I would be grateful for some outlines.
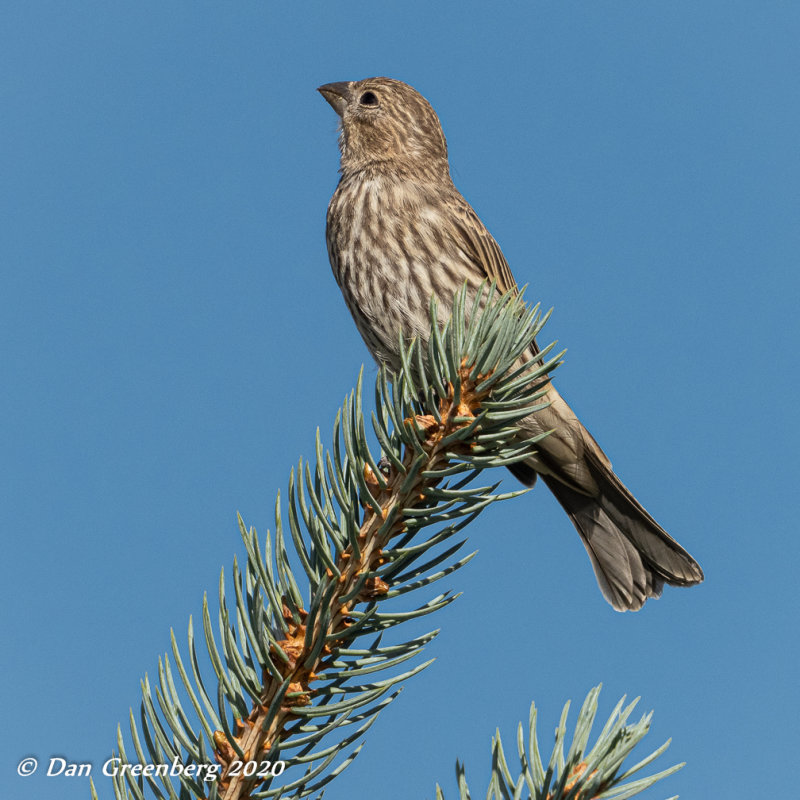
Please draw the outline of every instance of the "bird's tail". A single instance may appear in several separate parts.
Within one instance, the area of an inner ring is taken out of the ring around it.
[[[649,597],[659,597],[664,583],[679,586],[689,586],[702,582],[704,575],[699,565],[644,509],[605,462],[589,448],[584,452],[589,470],[600,493],[592,496],[580,492],[551,475],[541,476],[571,519],[578,531],[589,555],[601,591],[610,604],[618,611],[639,610]]]

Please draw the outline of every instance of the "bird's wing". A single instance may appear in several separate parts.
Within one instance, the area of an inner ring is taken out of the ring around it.
[[[503,294],[510,292],[516,294],[518,288],[509,266],[498,244],[469,204],[459,193],[451,207],[454,209],[454,225],[461,238],[462,249],[478,269],[490,281],[495,282],[498,291]],[[535,340],[531,344],[531,352],[535,355],[540,352]]]
[[[497,288],[501,293],[516,292],[517,287],[509,266],[498,244],[483,224],[473,209],[463,198],[459,198],[460,202],[456,203],[454,208],[455,216],[454,220],[456,228],[463,239],[464,250],[489,280],[496,282]]]
[[[597,460],[611,470],[611,465],[606,455],[554,388],[549,384],[547,399],[549,406],[530,417],[523,423],[523,427],[531,426],[530,435],[537,435],[545,431],[552,431],[538,446],[539,469],[552,475],[566,485],[581,493],[593,494],[598,490],[585,462],[585,450],[590,450],[595,453]],[[458,245],[482,275],[495,282],[501,293],[518,291],[509,266],[499,246],[472,208],[461,195],[457,195],[449,205],[453,208],[454,226],[460,238]],[[513,471],[521,481],[531,485],[535,479],[535,469],[524,461]],[[534,340],[529,351],[535,356],[541,352]]]

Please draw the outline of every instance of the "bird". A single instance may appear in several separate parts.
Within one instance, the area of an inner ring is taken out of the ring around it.
[[[389,77],[376,77],[359,80],[327,83],[317,88],[339,117],[340,178],[327,210],[326,241],[332,272],[364,342],[376,361],[400,372],[399,331],[406,340],[416,337],[426,344],[430,334],[430,299],[433,295],[447,318],[455,295],[466,283],[470,294],[490,280],[501,294],[519,290],[501,248],[451,180],[446,141],[439,118],[430,103],[412,86]],[[510,467],[516,479],[531,487],[540,476],[574,524],[589,556],[601,593],[616,611],[641,610],[647,599],[661,596],[663,585],[690,586],[703,582],[704,574],[696,560],[655,521],[616,475],[607,456],[549,380],[546,386],[546,406],[520,421],[521,435],[531,437],[549,430],[530,459]],[[531,358],[538,352],[535,341],[531,343]]]

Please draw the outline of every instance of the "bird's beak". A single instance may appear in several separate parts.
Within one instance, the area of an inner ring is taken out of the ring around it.
[[[335,82],[319,86],[318,90],[341,118],[350,99],[350,93],[352,82]]]

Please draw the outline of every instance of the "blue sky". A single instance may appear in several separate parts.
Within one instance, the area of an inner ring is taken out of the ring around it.
[[[274,499],[299,455],[312,456],[315,426],[328,436],[336,409],[368,357],[331,277],[324,242],[324,210],[337,181],[336,116],[314,90],[320,83],[384,74],[411,82],[434,103],[449,139],[453,179],[495,235],[528,296],[556,309],[542,339],[569,348],[557,383],[641,501],[702,563],[708,580],[693,590],[668,590],[638,614],[617,615],[602,601],[579,539],[545,488],[488,510],[468,531],[479,556],[446,583],[464,596],[427,623],[443,631],[427,652],[437,659],[377,721],[358,760],[327,792],[336,797],[431,798],[436,780],[453,796],[455,758],[465,759],[474,796],[483,796],[489,772],[489,743],[496,726],[509,741],[535,699],[546,742],[566,698],[578,702],[602,680],[601,714],[625,692],[655,712],[649,749],[674,738],[662,766],[686,760],[687,766],[646,798],[766,796],[785,792],[798,744],[797,631],[797,353],[800,9],[779,2],[337,3],[200,2],[62,3],[28,0],[0,11],[0,362],[0,525],[3,531],[2,632],[4,660],[1,788],[5,796],[86,798],[84,781],[16,777],[16,763],[26,755],[102,763],[115,744],[115,727],[139,701],[139,681],[168,647],[170,626],[180,635],[241,548],[235,513],[263,532],[271,525]]]

